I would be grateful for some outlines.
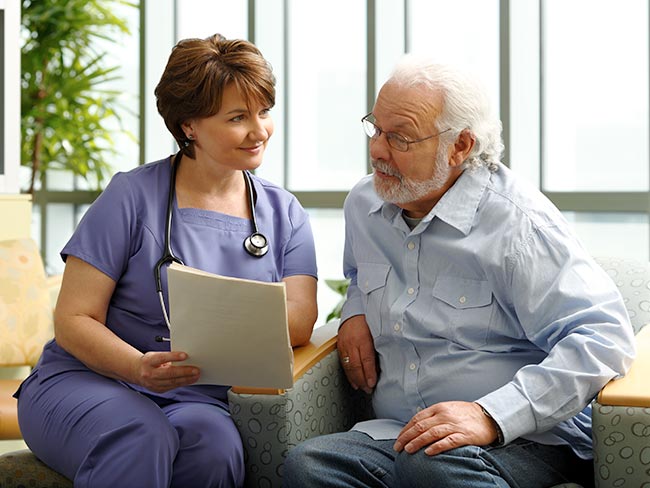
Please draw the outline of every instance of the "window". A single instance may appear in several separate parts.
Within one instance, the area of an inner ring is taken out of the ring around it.
[[[648,2],[644,0],[629,0],[624,3],[572,0],[563,2],[545,1],[543,5],[543,109],[544,159],[543,186],[545,190],[566,192],[585,191],[648,191],[648,136],[649,132],[648,109]]]
[[[367,141],[359,119],[371,109],[376,93],[403,52],[413,52],[467,67],[480,75],[504,124],[506,163],[538,187],[560,208],[592,254],[615,254],[648,260],[650,248],[649,94],[648,5],[645,0],[629,0],[623,3],[582,0],[335,0],[326,3],[310,0],[144,0],[144,39],[146,50],[139,81],[143,87],[139,132],[142,136],[141,162],[154,161],[177,150],[156,110],[153,93],[172,46],[180,38],[205,37],[216,32],[253,41],[272,64],[277,80],[277,103],[272,112],[276,128],[259,175],[281,185],[296,194],[310,214],[316,242],[320,278],[319,289],[320,323],[339,299],[322,280],[342,278],[343,224],[342,204],[348,190],[368,171]],[[44,232],[59,232],[47,254],[53,259],[82,211],[84,202],[78,202],[75,212],[53,207],[52,213],[70,224],[66,230],[46,222],[53,216],[42,216]],[[116,54],[135,77],[126,76],[130,87],[137,82],[134,49],[138,39],[124,40],[125,50]],[[129,153],[120,169],[135,165],[136,156]]]

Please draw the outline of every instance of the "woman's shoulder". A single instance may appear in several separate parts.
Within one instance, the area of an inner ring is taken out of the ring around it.
[[[130,181],[134,183],[144,182],[146,184],[151,185],[153,180],[168,180],[171,173],[171,164],[170,157],[165,158],[157,161],[151,162],[141,165],[122,173],[117,173],[122,175]]]
[[[279,204],[288,206],[298,202],[297,198],[291,192],[279,185],[270,181],[253,174],[251,174],[252,180],[256,191],[258,192],[258,199],[262,196],[259,193],[262,192],[265,199],[267,199],[275,205]]]
[[[105,191],[105,193],[123,193],[127,192],[134,195],[151,196],[163,191],[167,191],[169,186],[170,170],[170,157],[138,166],[132,169],[115,173]]]

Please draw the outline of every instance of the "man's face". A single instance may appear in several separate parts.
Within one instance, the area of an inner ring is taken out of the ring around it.
[[[449,164],[448,147],[439,144],[439,136],[409,146],[408,152],[401,152],[390,146],[383,132],[380,136],[370,141],[370,154],[374,170],[374,182],[377,193],[384,200],[394,203],[407,210],[420,210],[425,213],[429,211],[455,179],[450,182],[452,170]],[[434,124],[442,109],[442,96],[421,87],[405,87],[390,82],[382,87],[372,112],[377,126],[384,132],[395,132],[410,140],[416,140],[440,132]]]

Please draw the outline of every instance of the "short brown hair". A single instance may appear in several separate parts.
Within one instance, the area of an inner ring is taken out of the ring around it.
[[[219,33],[204,39],[187,39],[179,41],[173,49],[159,83],[155,89],[157,108],[167,127],[185,154],[193,159],[195,156],[194,145],[187,139],[181,125],[191,119],[208,117],[217,113],[221,107],[223,92],[227,85],[233,83],[246,100],[258,103],[271,108],[275,103],[275,79],[270,65],[264,58],[256,46],[246,40],[228,40]]]

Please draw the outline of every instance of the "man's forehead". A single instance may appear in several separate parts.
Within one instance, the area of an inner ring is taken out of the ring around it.
[[[397,126],[421,125],[423,120],[430,121],[435,120],[442,111],[443,98],[440,92],[424,85],[408,86],[393,82],[387,82],[381,89],[378,95],[373,112],[378,121],[382,118],[390,117],[392,122]]]

